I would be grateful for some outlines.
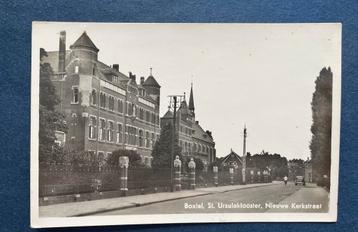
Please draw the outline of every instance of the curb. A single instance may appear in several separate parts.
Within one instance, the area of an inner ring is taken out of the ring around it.
[[[66,217],[77,217],[94,215],[95,214],[109,212],[119,210],[123,210],[125,209],[139,207],[153,204],[158,203],[171,201],[188,198],[203,196],[207,195],[211,195],[219,193],[225,193],[233,191],[238,191],[246,189],[257,188],[273,185],[275,185],[273,183],[269,184],[268,184],[256,186],[248,186],[244,188],[226,190],[214,192],[200,193],[196,195],[179,197],[154,201],[143,203],[131,203],[131,205],[124,206],[107,209],[100,210],[89,212],[71,215]]]

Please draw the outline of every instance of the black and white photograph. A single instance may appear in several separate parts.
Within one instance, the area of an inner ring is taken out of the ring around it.
[[[37,228],[52,227],[143,224],[237,222],[335,222],[337,217],[341,84],[341,23],[302,24],[170,23],[106,23],[32,22],[31,132],[31,226]]]

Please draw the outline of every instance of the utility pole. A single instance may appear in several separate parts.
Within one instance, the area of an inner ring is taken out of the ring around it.
[[[245,124],[244,128],[243,141],[243,165],[242,172],[243,184],[246,184],[246,145],[247,129]]]
[[[169,108],[173,108],[173,128],[171,146],[171,150],[170,158],[171,165],[170,163],[170,168],[171,176],[170,174],[171,182],[171,189],[172,193],[174,191],[173,174],[174,152],[174,148],[176,136],[176,114],[179,102],[179,106],[184,96],[182,95],[172,95],[168,96],[170,99]]]

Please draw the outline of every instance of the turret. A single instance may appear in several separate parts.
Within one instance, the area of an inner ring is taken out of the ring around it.
[[[157,103],[159,107],[160,101],[160,89],[161,87],[155,79],[152,74],[152,68],[150,68],[150,74],[146,80],[145,80],[143,84],[142,84],[146,91],[149,96],[151,96]]]
[[[84,31],[80,37],[70,46],[70,49],[77,54],[79,58],[84,58],[97,60],[98,56],[98,52],[99,50],[92,41],[89,37],[85,31]]]

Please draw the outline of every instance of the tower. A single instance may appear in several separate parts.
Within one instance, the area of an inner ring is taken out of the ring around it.
[[[152,73],[152,68],[150,68],[150,74],[147,79],[143,82],[143,86],[146,90],[147,94],[153,98],[157,103],[157,104],[159,108],[160,100],[160,89],[161,87],[153,76]]]
[[[81,69],[81,73],[85,75],[92,75],[94,71],[94,64],[98,59],[98,54],[99,50],[92,41],[89,37],[86,32],[83,32],[81,36],[70,46],[71,52],[71,59],[79,59],[81,65],[79,68]]]
[[[193,89],[193,84],[191,83],[190,97],[189,100],[189,109],[193,117],[194,119],[195,117],[195,108],[194,104]]]

